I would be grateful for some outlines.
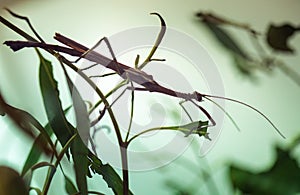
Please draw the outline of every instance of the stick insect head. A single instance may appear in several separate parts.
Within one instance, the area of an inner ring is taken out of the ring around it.
[[[194,91],[192,95],[193,95],[193,98],[199,102],[201,102],[203,99],[203,95],[200,93],[196,91]]]

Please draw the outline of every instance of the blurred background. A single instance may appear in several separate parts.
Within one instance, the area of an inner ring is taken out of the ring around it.
[[[272,166],[276,157],[274,146],[279,145],[284,148],[293,142],[296,137],[300,135],[298,120],[299,108],[300,86],[286,74],[276,68],[271,71],[255,71],[251,77],[241,74],[236,67],[234,58],[229,50],[223,47],[213,34],[195,15],[199,12],[209,12],[234,21],[247,24],[257,31],[265,33],[271,23],[278,25],[287,22],[294,25],[300,25],[300,2],[296,0],[248,1],[229,0],[225,2],[202,0],[173,1],[169,0],[161,1],[154,0],[150,1],[101,1],[59,0],[45,1],[30,0],[22,1],[6,1],[0,0],[0,7],[7,7],[15,12],[29,17],[37,30],[44,37],[47,42],[53,43],[53,36],[55,32],[59,32],[87,45],[93,45],[100,37],[109,36],[129,28],[150,25],[158,25],[157,19],[149,16],[152,11],[160,13],[164,18],[168,27],[174,28],[189,35],[203,45],[215,62],[220,72],[225,90],[225,96],[240,100],[257,108],[268,116],[285,135],[287,139],[282,139],[269,124],[256,113],[240,105],[226,102],[226,111],[230,113],[241,129],[239,133],[229,120],[225,119],[220,136],[215,145],[205,157],[199,157],[195,152],[198,143],[193,143],[182,155],[168,165],[157,169],[130,173],[130,189],[136,194],[174,194],[178,188],[185,189],[197,189],[192,194],[215,194],[211,189],[216,190],[221,194],[233,194],[234,190],[229,178],[228,167],[232,163],[256,172],[260,172]],[[23,50],[17,53],[12,52],[8,47],[0,45],[0,89],[8,103],[29,112],[43,124],[47,121],[42,106],[42,101],[37,81],[38,67],[38,60],[31,50]],[[5,118],[0,118],[0,164],[9,166],[20,171],[31,146],[32,141],[17,130],[12,122]],[[300,42],[300,36],[297,34],[290,39],[290,46],[295,50],[294,54],[275,52],[268,50],[270,56],[275,56],[281,60],[296,73],[300,74],[299,60]],[[251,54],[256,52],[246,31],[229,26],[228,30],[239,44]],[[99,189],[108,194],[112,194],[99,175],[88,181],[91,189]],[[0,43],[9,40],[20,40],[19,36],[1,24],[0,29]],[[65,193],[60,177],[56,175],[49,194]],[[24,23],[13,18],[4,10],[0,10],[1,15],[24,29],[29,29]],[[37,171],[34,182],[39,185],[39,178],[43,178],[44,171]],[[65,106],[69,100],[62,100]]]

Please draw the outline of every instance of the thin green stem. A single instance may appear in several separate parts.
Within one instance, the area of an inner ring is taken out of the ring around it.
[[[145,130],[131,137],[127,142],[128,145],[135,139],[140,136],[147,133],[158,130],[168,130],[179,131],[188,132],[186,133],[190,132],[190,129],[184,128],[183,128],[180,126],[166,126],[164,127],[156,127]]]
[[[121,155],[122,167],[123,184],[123,195],[128,195],[129,191],[129,181],[128,164],[128,155],[127,151],[128,143],[123,143],[122,147],[121,145],[120,148]]]
[[[132,123],[133,119],[134,103],[134,90],[132,90],[131,95],[131,106],[130,119],[128,128],[125,140],[125,142],[127,142],[130,134]],[[131,81],[131,87],[133,87],[133,83]]]
[[[44,194],[46,195],[46,194],[49,189],[52,178],[51,177],[51,167],[49,167],[47,173],[46,179],[44,183],[43,189],[41,194],[44,195]],[[51,164],[54,159],[54,155],[52,155],[50,161]],[[56,146],[57,146],[58,140],[56,140],[55,145]]]
[[[105,96],[106,99],[115,92],[122,87],[127,84],[127,80],[124,80],[122,81],[115,86],[112,90],[108,92]],[[88,113],[90,114],[103,102],[101,98],[95,105],[94,103],[94,106],[90,109]]]
[[[67,151],[70,145],[73,141],[78,135],[76,132],[68,141],[62,149],[57,158],[55,164],[54,162],[54,167],[57,168],[57,167],[60,163],[63,157]],[[54,172],[53,174],[51,168],[49,168],[47,178],[44,184],[44,185],[43,189],[42,194],[47,194],[52,180],[54,175]],[[53,159],[52,158],[50,162],[52,162]]]

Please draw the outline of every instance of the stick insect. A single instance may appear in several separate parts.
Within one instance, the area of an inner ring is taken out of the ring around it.
[[[36,47],[48,50],[48,49],[78,57],[79,58],[74,62],[78,62],[82,57],[90,61],[104,66],[109,69],[113,70],[117,74],[124,79],[132,83],[135,83],[142,87],[135,87],[132,85],[126,88],[133,91],[144,91],[160,93],[182,99],[187,102],[190,102],[198,108],[207,117],[211,124],[207,126],[215,126],[216,122],[206,109],[197,103],[199,103],[205,99],[213,102],[212,98],[222,99],[243,105],[253,110],[263,117],[284,139],[284,136],[268,117],[256,108],[250,105],[238,100],[230,98],[202,93],[195,91],[191,93],[185,93],[173,90],[165,87],[156,82],[153,76],[141,70],[145,64],[145,61],[140,67],[134,68],[118,62],[108,39],[105,37],[96,43],[91,49],[69,38],[58,33],[57,32],[53,38],[68,47],[44,43],[43,41],[39,42],[21,41],[6,41],[4,44],[8,45],[13,51],[16,51],[26,47]],[[157,13],[151,13],[156,15],[160,18],[162,27],[159,36],[155,45],[150,53],[148,61],[151,61],[151,57],[157,48],[166,30],[166,25],[162,17]],[[111,53],[112,59],[109,58],[93,50],[100,45],[104,41]],[[193,132],[189,132],[187,135],[191,134]],[[226,113],[224,109],[220,108]],[[103,115],[104,111],[100,114]]]

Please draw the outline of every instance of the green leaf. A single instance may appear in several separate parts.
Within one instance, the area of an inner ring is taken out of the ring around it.
[[[37,163],[42,153],[42,151],[39,146],[40,143],[44,143],[46,142],[44,134],[41,133],[35,140],[28,155],[23,167],[21,175],[24,176],[24,175],[33,165]],[[48,125],[45,126],[45,131],[49,135],[49,139],[51,137],[52,131],[51,127]]]
[[[300,179],[300,169],[298,164],[296,160],[291,158],[288,151],[277,149],[277,158],[273,166],[269,169],[265,171],[258,173],[254,173],[250,171],[233,166],[230,167],[231,180],[235,188],[240,190],[244,193],[251,194],[260,194],[281,195],[283,194],[288,195],[292,195],[300,193],[300,187],[299,183]]]
[[[35,127],[42,134],[43,134],[45,139],[40,139],[39,141],[41,142],[37,142],[38,147],[39,147],[47,154],[53,153],[52,152],[50,148],[49,150],[48,144],[52,145],[52,149],[54,148],[51,140],[46,131],[43,127],[32,115],[25,111],[14,107],[6,103],[3,98],[1,94],[0,95],[0,104],[4,111],[15,123],[19,128],[23,130],[26,134],[33,138],[35,138]]]
[[[33,165],[37,163],[42,153],[42,150],[40,149],[39,144],[44,142],[45,136],[44,138],[44,134],[41,133],[35,140],[28,155],[23,167],[21,175],[24,176],[24,175]],[[44,128],[47,136],[48,135],[49,136],[48,138],[49,140],[53,133],[53,131],[48,123]],[[71,106],[70,106],[64,110],[65,115],[69,110],[70,110]]]
[[[40,61],[40,68],[39,73],[40,87],[47,116],[49,123],[61,145],[64,146],[74,133],[70,127],[70,125],[67,120],[64,114],[59,97],[59,93],[57,85],[57,81],[54,79],[53,74],[52,66],[51,62],[45,59],[38,50],[36,50],[38,54]]]
[[[89,117],[85,102],[83,100],[79,92],[68,75],[66,70],[62,62],[61,65],[64,72],[67,82],[70,94],[72,95],[73,105],[75,111],[76,123],[76,129],[72,130],[81,136],[75,138],[71,145],[71,152],[73,157],[74,163],[74,167],[76,175],[76,181],[81,194],[87,194],[87,186],[86,175],[89,175],[88,164],[89,163],[87,157],[89,151],[87,147],[88,141],[90,137],[89,133],[90,125]]]
[[[254,71],[256,66],[249,64],[254,62],[253,60],[245,51],[240,45],[231,35],[218,25],[222,21],[216,21],[204,20],[203,22],[208,28],[223,47],[229,51],[230,51],[233,57],[237,70],[244,75],[247,76],[252,79],[256,79],[255,78],[253,74]],[[251,32],[251,29],[247,29],[250,30]]]
[[[91,164],[90,169],[95,173],[102,175],[103,178],[106,182],[109,188],[110,187],[113,191],[114,193],[118,195],[122,195],[123,193],[123,181],[113,168],[108,164],[103,165],[100,159],[99,159],[94,155],[91,153],[89,153],[90,160]],[[130,190],[129,193],[131,195],[133,194]]]
[[[64,146],[76,131],[76,130],[67,120],[61,105],[57,83],[53,76],[52,66],[51,62],[45,59],[37,50],[40,60],[40,76],[39,74],[40,82],[40,86],[47,115],[49,123],[53,130],[60,143]],[[76,181],[81,194],[87,194],[87,184],[86,177],[88,170],[88,165],[87,156],[88,150],[78,135],[71,145],[71,151],[74,163],[74,167],[76,175]],[[69,81],[68,79],[68,84],[70,84]]]
[[[181,131],[187,136],[189,136],[191,134],[195,134],[199,135],[199,137],[203,136],[208,139],[210,139],[207,132],[208,128],[208,121],[197,121],[189,123],[188,124],[173,128],[176,129],[177,129]]]
[[[247,60],[251,60],[250,58],[237,42],[223,29],[219,27],[218,26],[218,25],[212,23],[206,22],[206,25],[211,31],[220,43],[227,49],[237,55]]]
[[[268,29],[267,34],[267,42],[271,48],[272,46],[272,48],[277,51],[288,52],[294,52],[294,51],[288,44],[288,40],[295,32],[300,30],[300,27],[295,27],[290,24],[284,24],[277,26],[271,24]]]
[[[76,137],[72,143],[71,146],[71,150],[72,156],[74,163],[74,167],[76,175],[76,182],[80,192],[81,192],[82,195],[87,194],[88,194],[86,175],[88,174],[88,158],[87,160],[88,149],[79,136],[76,136]]]
[[[72,181],[68,176],[65,176],[65,188],[67,193],[70,194],[74,194],[78,193],[78,191]]]

